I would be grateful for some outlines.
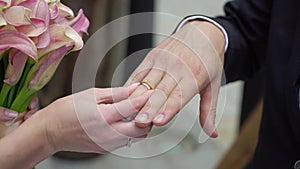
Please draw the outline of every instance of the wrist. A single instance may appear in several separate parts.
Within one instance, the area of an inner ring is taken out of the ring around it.
[[[207,37],[218,53],[223,62],[224,59],[224,55],[226,42],[226,38],[224,34],[221,29],[220,30],[217,26],[210,22],[201,20],[194,20],[189,22],[182,28],[186,27],[190,27],[189,26],[195,27],[200,31]]]
[[[63,137],[60,131],[57,126],[63,126],[61,125],[56,125],[60,123],[59,119],[56,119],[56,113],[54,107],[58,106],[56,105],[58,101],[54,101],[54,102],[46,107],[41,111],[45,111],[43,119],[47,119],[48,120],[44,122],[45,126],[44,135],[48,144],[48,148],[54,153],[62,150],[59,145],[60,145],[60,138],[64,138]]]
[[[48,119],[44,117],[44,114],[42,109],[39,113],[38,111],[37,114],[29,119],[23,124],[24,126],[24,131],[22,132],[25,138],[27,135],[31,135],[31,138],[28,139],[31,140],[32,148],[32,154],[37,154],[36,157],[36,162],[39,162],[52,155],[56,152],[52,145],[53,144],[50,144],[47,132],[47,129],[45,124],[47,124]]]
[[[54,154],[54,150],[52,148],[49,144],[45,130],[45,124],[47,120],[43,118],[39,111],[38,113],[26,121],[18,128],[7,136],[0,140],[0,146],[3,151],[0,154],[0,162],[3,168],[31,168],[37,164],[41,161]]]

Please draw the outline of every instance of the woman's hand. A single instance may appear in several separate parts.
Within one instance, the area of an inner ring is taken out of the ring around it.
[[[133,142],[145,138],[150,130],[150,126],[145,128],[139,128],[132,122],[123,122],[122,119],[130,116],[138,112],[142,106],[146,103],[149,98],[152,91],[149,91],[139,96],[128,98],[133,91],[137,88],[139,84],[134,84],[128,87],[101,89],[90,89],[58,100],[40,111],[26,121],[16,130],[0,140],[0,163],[2,169],[11,168],[31,168],[44,159],[61,150],[70,151],[88,152],[105,153],[111,151],[128,144],[128,138],[133,138]]]
[[[9,122],[14,120],[18,117],[18,113],[12,110],[4,108],[5,107],[0,107],[0,122]]]
[[[37,96],[35,97],[34,97],[29,106],[30,107],[28,107],[26,112],[24,112],[24,117],[23,119],[24,121],[28,119],[32,116],[38,111],[39,105],[39,100]]]
[[[165,40],[150,52],[144,60],[131,76],[127,82],[129,84],[139,82],[143,82],[144,86],[139,87],[133,94],[133,96],[139,95],[149,88],[155,89],[152,95],[135,119],[137,126],[144,127],[153,124],[160,126],[164,125],[172,119],[192,97],[199,93],[201,97],[200,106],[200,122],[205,132],[212,137],[217,137],[217,133],[214,125],[216,106],[223,67],[223,63],[225,40],[223,33],[214,25],[208,22],[198,21],[194,21],[187,24],[175,34]]]
[[[131,93],[137,88],[139,84],[135,84],[129,87],[126,87],[110,89],[91,89],[63,98],[56,101],[42,111],[47,113],[47,129],[47,135],[50,143],[55,151],[62,151],[60,150],[70,151],[89,152],[104,153],[118,148],[127,145],[128,137],[132,137],[134,141],[144,138],[150,130],[150,126],[145,128],[140,128],[135,125],[134,122],[125,122],[121,120],[136,113],[137,113],[149,98],[151,91],[142,95],[128,99]]]
[[[0,138],[1,138],[7,135],[13,131],[22,124],[25,120],[29,119],[32,115],[36,113],[38,109],[38,97],[35,97],[30,104],[26,112],[20,113],[18,113],[12,110],[2,107],[0,107]]]
[[[19,114],[18,112],[2,107],[0,107],[0,122],[11,122],[15,120],[19,117],[20,114],[22,114],[22,116],[23,120],[27,120],[30,117],[35,113],[37,112],[38,108],[38,97],[35,97],[32,101],[27,110],[28,111]]]

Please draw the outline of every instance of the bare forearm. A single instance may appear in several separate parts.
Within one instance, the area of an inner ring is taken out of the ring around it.
[[[128,137],[139,138],[143,137],[150,132],[150,127],[146,128],[137,128],[132,121],[131,123],[121,121],[124,117],[120,114],[119,110],[126,110],[126,117],[132,116],[146,103],[152,91],[147,92],[142,95],[133,98],[127,99],[129,95],[140,83],[126,87],[102,89],[91,89],[63,98],[59,99],[48,106],[41,110],[29,119],[18,128],[0,141],[0,161],[1,169],[30,169],[38,163],[58,151],[62,150],[84,152],[89,152],[106,153],[107,151],[114,150],[125,145],[128,141]],[[87,127],[92,134],[93,141],[83,127]],[[119,98],[115,103],[111,103],[114,97]],[[77,106],[77,111],[75,111],[75,99]],[[95,103],[95,94],[97,100]],[[108,125],[108,118],[110,122]]]
[[[37,163],[50,156],[53,152],[47,142],[47,136],[45,136],[43,120],[45,120],[38,115],[27,121],[12,133],[0,140],[0,163],[2,169],[16,169],[14,168],[23,169],[29,169],[36,165]]]

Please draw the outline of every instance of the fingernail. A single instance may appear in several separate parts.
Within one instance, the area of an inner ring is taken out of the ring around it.
[[[5,110],[5,115],[8,117],[13,118],[17,118],[18,114],[17,112],[10,110]]]
[[[154,121],[159,123],[162,122],[165,116],[162,114],[160,114],[154,118]]]
[[[129,86],[130,93],[134,91],[140,84],[141,83],[134,83]]]
[[[142,114],[138,116],[137,116],[135,120],[139,122],[146,122],[148,119],[148,115],[144,113],[145,114]]]
[[[218,136],[218,132],[216,128],[215,130],[215,135],[214,135],[216,139]]]

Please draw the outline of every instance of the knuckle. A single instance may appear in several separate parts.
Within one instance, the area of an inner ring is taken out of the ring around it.
[[[170,106],[170,107],[165,109],[164,113],[172,117],[180,111],[180,108],[181,106],[175,103]]]
[[[139,99],[135,99],[130,102],[130,103],[133,109],[138,110],[142,107],[143,101],[144,100]]]
[[[179,90],[174,90],[172,93],[171,97],[175,99],[175,100],[182,99],[183,99],[183,93]]]
[[[164,82],[162,81],[157,88],[159,90],[169,93],[171,89],[170,86],[172,85],[165,83],[167,82]]]
[[[154,49],[150,51],[146,57],[147,59],[152,60],[156,60],[158,56],[159,57],[164,56],[160,53],[162,52],[160,48],[154,48]]]
[[[201,65],[197,64],[195,64],[191,65],[191,68],[190,68],[193,75],[194,76],[196,76],[204,73],[202,72],[205,72],[205,67]]]
[[[143,71],[142,70],[138,72],[137,72],[134,74],[133,75],[132,81],[134,82],[139,81],[141,81],[144,77]]]
[[[183,66],[184,68],[184,64],[180,59],[176,59],[175,63],[174,61],[173,69],[178,70],[178,69],[182,69]]]

